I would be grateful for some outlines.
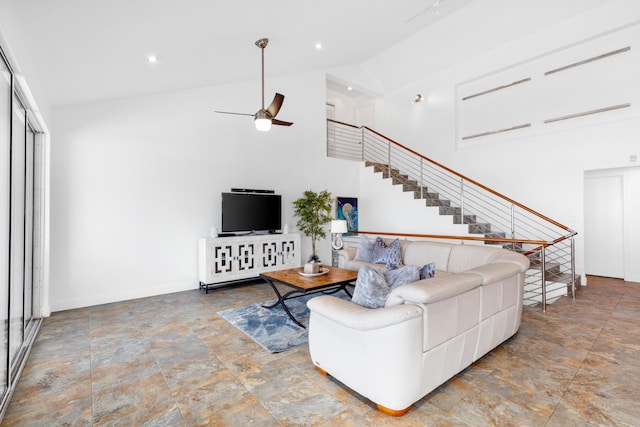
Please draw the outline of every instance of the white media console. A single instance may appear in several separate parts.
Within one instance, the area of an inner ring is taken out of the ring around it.
[[[199,274],[200,288],[206,291],[238,281],[256,278],[263,272],[296,267],[301,265],[300,242],[300,235],[296,233],[284,234],[250,235],[229,237],[199,238]]]

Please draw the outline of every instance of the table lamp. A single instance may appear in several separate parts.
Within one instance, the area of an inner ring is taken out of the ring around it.
[[[331,220],[331,227],[330,231],[333,235],[332,242],[332,248],[336,250],[342,249],[343,243],[342,234],[348,232],[346,220]]]

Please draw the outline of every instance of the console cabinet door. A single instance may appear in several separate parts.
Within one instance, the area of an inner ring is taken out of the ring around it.
[[[282,268],[291,268],[300,266],[300,261],[299,242],[300,244],[299,236],[296,236],[296,238],[285,238],[281,241],[279,243],[280,246],[279,255],[281,262],[280,264]]]
[[[257,246],[256,242],[216,242],[210,244],[210,264],[211,262],[210,275],[219,278],[223,278],[227,276],[235,276],[239,274],[255,271],[256,267],[256,258]]]
[[[280,237],[276,240],[266,241],[262,242],[261,247],[260,268],[264,271],[297,267],[300,263],[298,254],[299,238],[296,234],[289,237]]]
[[[241,242],[236,244],[235,263],[233,271],[236,273],[250,273],[255,271],[257,267],[256,257],[258,242]]]
[[[207,275],[210,277],[221,277],[233,274],[234,245],[232,244],[210,242],[208,245],[207,264],[210,266],[207,269]]]

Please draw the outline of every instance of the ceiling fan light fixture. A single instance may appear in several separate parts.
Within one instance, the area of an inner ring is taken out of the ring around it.
[[[268,131],[271,129],[272,121],[265,110],[261,110],[256,113],[254,121],[255,126],[258,131]]]

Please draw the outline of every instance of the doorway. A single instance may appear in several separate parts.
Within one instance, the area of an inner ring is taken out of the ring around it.
[[[640,255],[640,228],[632,219],[640,217],[640,167],[629,167],[602,170],[586,171],[584,175],[584,222],[585,274],[623,279],[627,281],[640,281],[640,265],[633,261]]]
[[[617,278],[624,278],[624,206],[623,175],[614,171],[596,171],[585,175],[584,189],[585,229],[585,273],[589,275]]]

